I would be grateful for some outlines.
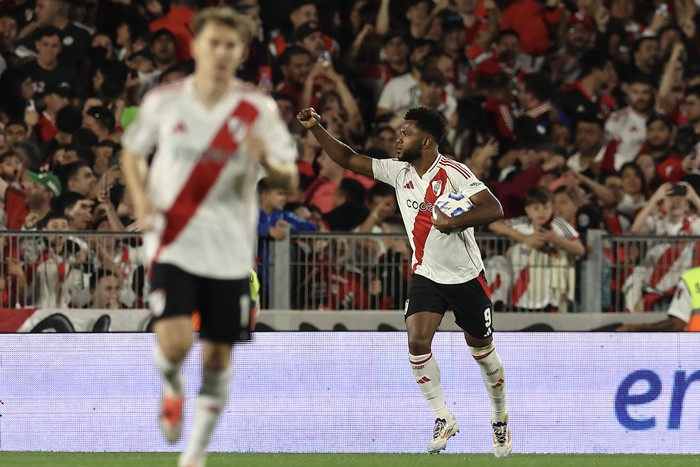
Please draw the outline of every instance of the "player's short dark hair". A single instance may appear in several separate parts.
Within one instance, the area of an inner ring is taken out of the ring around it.
[[[524,89],[534,95],[539,100],[544,102],[550,100],[554,92],[555,88],[550,78],[545,73],[533,73],[525,76],[523,80]]]
[[[297,55],[306,55],[311,57],[311,53],[307,49],[297,45],[291,45],[287,47],[286,46],[285,50],[280,57],[279,60],[280,65],[290,65],[292,56]]]
[[[440,113],[424,107],[417,107],[409,110],[404,117],[405,120],[416,121],[416,126],[417,128],[430,134],[438,145],[441,143],[445,136],[446,130],[446,122],[444,118]]]
[[[552,191],[545,187],[533,187],[527,194],[524,205],[527,206],[534,204],[546,204],[553,201],[553,195]]]
[[[193,21],[193,26],[194,36],[197,37],[208,23],[216,23],[228,27],[237,31],[244,43],[248,43],[252,39],[254,27],[251,20],[247,17],[237,12],[232,7],[210,7],[202,10],[197,13]]]
[[[580,78],[590,75],[595,69],[601,70],[605,68],[610,59],[610,58],[606,53],[602,53],[597,49],[590,49],[582,55],[579,62],[580,64]]]

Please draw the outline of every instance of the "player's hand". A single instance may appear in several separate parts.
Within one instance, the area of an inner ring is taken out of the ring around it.
[[[297,118],[304,128],[310,129],[317,125],[321,120],[320,115],[316,112],[314,108],[308,108],[301,111],[297,114]]]
[[[136,219],[136,231],[142,232],[151,231],[154,227],[154,217],[156,213],[156,209],[150,200],[145,199],[139,202],[134,201],[134,215]]]
[[[449,217],[436,206],[434,206],[434,215],[432,219],[433,225],[437,230],[444,234],[449,235],[454,230],[454,226],[452,225],[451,218]]]
[[[243,143],[243,147],[249,156],[253,161],[258,163],[264,165],[266,153],[266,146],[264,140],[260,137],[251,129],[247,133]]]

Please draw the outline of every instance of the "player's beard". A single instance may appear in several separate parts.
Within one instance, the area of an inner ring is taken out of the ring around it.
[[[421,148],[408,148],[404,147],[399,158],[400,161],[411,163],[416,160],[420,158],[421,154]]]

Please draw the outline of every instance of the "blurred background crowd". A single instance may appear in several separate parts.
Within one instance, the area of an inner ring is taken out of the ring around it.
[[[522,284],[524,267],[543,261],[542,252],[569,272],[541,280],[559,282],[566,307],[574,308],[580,292],[575,266],[587,254],[575,248],[559,248],[552,234],[585,244],[588,229],[602,229],[612,234],[652,234],[672,237],[700,235],[700,196],[700,45],[698,5],[692,0],[227,0],[16,0],[0,2],[0,189],[2,226],[9,230],[76,232],[47,240],[4,242],[1,280],[3,306],[133,307],[143,305],[143,264],[138,237],[84,240],[78,234],[90,231],[125,232],[136,229],[119,166],[120,136],[137,116],[143,94],[192,73],[190,21],[199,7],[229,4],[254,22],[258,31],[237,77],[272,95],[298,144],[299,189],[289,194],[260,183],[259,270],[266,285],[271,244],[297,232],[332,231],[400,234],[403,226],[391,187],[347,172],[332,162],[294,117],[300,109],[311,106],[319,111],[329,132],[363,154],[376,158],[394,158],[397,134],[407,110],[421,105],[442,113],[450,128],[440,153],[463,162],[489,186],[503,204],[507,222],[490,227],[519,245],[490,255],[493,293],[503,288],[505,307],[526,310],[557,310],[562,301]],[[404,300],[386,284],[407,281],[410,250],[405,239],[362,244],[374,265],[391,262],[391,270],[353,271],[339,259],[353,256],[346,244],[335,241],[300,243],[293,254],[336,261],[333,274],[307,270],[299,282],[329,283],[317,300],[304,299],[302,307],[401,309]],[[609,294],[621,299],[602,303],[602,309],[649,310],[671,295],[680,273],[698,262],[694,242],[607,248],[605,261],[612,269]],[[541,220],[533,212],[540,205],[549,214]]]

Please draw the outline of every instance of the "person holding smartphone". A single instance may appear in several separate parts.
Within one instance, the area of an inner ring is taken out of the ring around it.
[[[640,265],[635,267],[633,273],[628,277],[623,286],[625,297],[625,307],[630,311],[648,311],[653,309],[665,298],[670,298],[680,277],[680,271],[685,271],[692,266],[694,242],[681,242],[672,240],[673,237],[692,236],[700,235],[700,218],[690,211],[692,205],[696,212],[700,212],[700,197],[686,181],[675,184],[667,183],[661,185],[637,214],[630,230],[631,234],[648,234],[672,238],[656,242],[647,251]]]

